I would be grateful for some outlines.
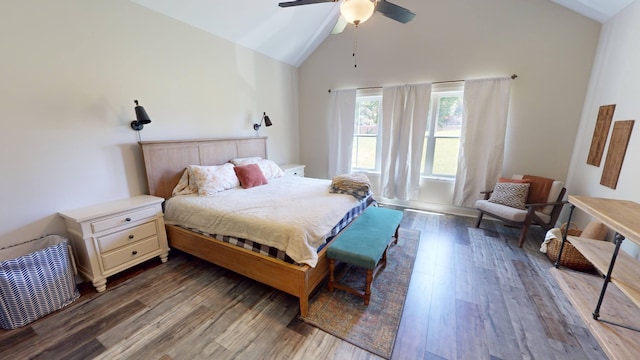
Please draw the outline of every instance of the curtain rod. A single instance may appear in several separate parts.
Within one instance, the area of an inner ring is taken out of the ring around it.
[[[466,80],[450,80],[448,81],[440,81],[430,83],[432,84],[439,84],[450,83],[459,82],[463,82]],[[356,88],[356,90],[378,89],[381,88],[382,88],[382,86],[371,86],[373,87],[368,87]],[[517,78],[518,76],[517,74],[513,74],[509,77],[513,80]],[[330,93],[333,91],[330,89],[327,91]]]

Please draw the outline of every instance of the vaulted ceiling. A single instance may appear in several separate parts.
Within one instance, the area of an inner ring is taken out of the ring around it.
[[[132,0],[131,1],[205,31],[294,66],[300,66],[304,61],[329,35],[339,16],[339,2],[332,2],[284,8],[280,8],[278,4],[280,0]],[[599,22],[604,22],[635,0],[549,0]],[[411,9],[412,0],[390,0],[395,4]]]

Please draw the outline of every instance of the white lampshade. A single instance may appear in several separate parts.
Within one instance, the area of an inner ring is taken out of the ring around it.
[[[364,22],[369,19],[372,15],[375,9],[374,3],[370,0],[344,0],[340,7],[340,10],[343,17],[350,23],[357,25]]]

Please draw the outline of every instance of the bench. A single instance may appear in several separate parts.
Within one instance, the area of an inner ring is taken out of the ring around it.
[[[372,206],[368,208],[334,239],[327,249],[327,255],[329,259],[329,276],[328,289],[332,292],[334,288],[343,290],[364,298],[364,304],[368,306],[371,293],[371,284],[378,271],[386,266],[387,250],[392,238],[396,238],[393,243],[397,243],[399,225],[403,215],[401,211]],[[337,282],[334,273],[337,261],[361,267],[366,269],[365,290],[361,291]]]

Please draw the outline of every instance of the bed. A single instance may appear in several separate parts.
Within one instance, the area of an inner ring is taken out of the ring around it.
[[[307,316],[310,295],[328,275],[329,269],[325,245],[317,254],[317,258],[310,263],[315,265],[291,263],[226,242],[215,239],[208,234],[173,224],[167,224],[166,229],[170,247],[180,250],[295,296],[299,298],[301,316]],[[170,200],[172,191],[188,165],[218,165],[226,163],[231,159],[247,157],[256,157],[267,158],[266,137],[253,137],[249,138],[233,138],[198,140],[164,141],[140,142],[145,165],[149,193]],[[353,218],[357,214],[353,214],[345,218]]]

